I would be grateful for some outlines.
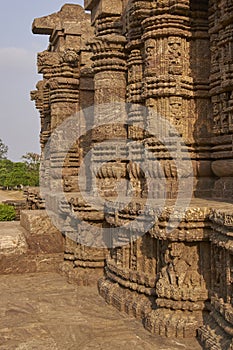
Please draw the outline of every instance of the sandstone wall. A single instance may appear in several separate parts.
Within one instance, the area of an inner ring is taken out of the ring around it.
[[[232,191],[233,187],[232,158],[232,80],[233,62],[232,1],[165,0],[161,1],[141,0],[118,1],[86,0],[85,7],[92,15],[87,14],[79,5],[66,5],[57,13],[34,21],[33,33],[50,35],[49,49],[38,55],[38,67],[43,76],[32,96],[41,115],[41,145],[44,152],[49,138],[59,125],[76,112],[93,105],[92,113],[85,111],[77,127],[88,132],[76,142],[65,157],[60,148],[48,154],[42,175],[49,188],[48,196],[51,210],[59,214],[65,223],[62,232],[65,237],[64,272],[80,284],[98,283],[99,291],[108,303],[142,320],[145,327],[153,333],[174,337],[194,337],[197,332],[206,349],[231,349],[233,332],[232,265],[232,232],[233,222]],[[84,158],[89,152],[94,174],[86,166],[82,178],[82,185],[96,202],[101,198],[107,199],[103,210],[85,200],[76,181]],[[161,117],[178,131],[169,133],[169,144],[153,133],[161,123]],[[104,238],[107,247],[100,249],[95,241],[89,242],[106,228],[108,233]],[[128,186],[121,188],[121,197],[117,198],[116,183],[125,180]],[[136,225],[130,226],[146,208],[146,214]],[[70,228],[76,237],[82,238],[87,244],[71,239]],[[148,164],[146,176],[139,167],[144,161]],[[62,167],[62,187],[65,197],[59,193],[61,179],[58,174]],[[126,142],[123,148],[116,148],[117,138]],[[191,177],[194,189],[189,192],[186,184]],[[177,138],[182,138],[185,145],[178,146]],[[154,223],[145,231],[148,219]],[[178,222],[174,230],[169,229],[173,222]],[[81,223],[74,220],[75,215],[81,219]],[[158,170],[154,165],[155,159],[159,163]],[[173,212],[178,196],[180,201]],[[148,192],[148,183],[154,184]],[[177,164],[182,164],[181,169],[177,169]]]

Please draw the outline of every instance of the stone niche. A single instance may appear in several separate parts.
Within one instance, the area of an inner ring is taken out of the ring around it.
[[[137,0],[121,1],[99,0],[85,0],[85,9],[92,12],[89,16],[79,5],[64,5],[58,13],[34,20],[33,33],[50,35],[49,48],[38,55],[38,69],[43,77],[32,94],[41,117],[41,145],[43,153],[49,138],[57,127],[74,113],[85,110],[77,128],[84,129],[91,124],[91,131],[75,143],[63,162],[64,155],[61,149],[47,157],[43,175],[51,191],[48,195],[50,204],[72,228],[77,235],[87,241],[98,232],[108,232],[105,249],[78,243],[70,238],[68,225],[62,229],[65,240],[63,272],[79,284],[98,284],[99,291],[106,301],[120,310],[138,318],[150,332],[169,337],[198,337],[206,349],[233,349],[233,321],[232,285],[233,255],[232,241],[233,189],[232,153],[233,137],[232,117],[233,99],[233,49],[232,1],[202,0],[169,0],[155,1]],[[98,201],[101,196],[105,201],[104,210],[99,210],[83,198],[76,181],[84,158],[89,151],[94,171],[93,179],[89,177],[88,168],[84,171],[82,179],[86,192]],[[169,133],[169,145],[148,131],[160,122],[159,115],[176,128],[176,133]],[[137,162],[154,159],[159,162],[158,168],[148,166],[146,177]],[[180,183],[185,181],[192,177],[193,190],[187,199],[187,187],[180,188]],[[37,202],[44,203],[39,194],[29,193],[28,203],[32,206]],[[63,191],[66,199],[58,194],[60,168],[62,168]],[[114,158],[117,137],[125,141],[125,146],[117,150],[118,156]],[[128,184],[118,197],[116,184],[123,180]],[[181,146],[177,151],[176,135],[182,138],[189,156]],[[91,118],[84,108],[94,106]],[[76,225],[72,215],[78,216],[82,222]],[[154,182],[155,185],[148,194],[148,183]],[[154,223],[146,230],[148,217]],[[147,217],[138,219],[145,208]],[[182,160],[182,169],[177,169],[176,163]],[[116,108],[121,117],[120,124],[116,117]],[[188,171],[188,157],[191,163],[191,171]],[[171,230],[172,222],[178,222],[175,228]],[[112,121],[99,126],[100,121]],[[179,205],[173,210],[179,196]],[[89,230],[84,223],[90,224]]]

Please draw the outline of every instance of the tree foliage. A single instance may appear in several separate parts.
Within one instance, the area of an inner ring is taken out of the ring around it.
[[[8,150],[8,146],[6,146],[2,140],[1,138],[0,140],[0,160],[3,159],[5,159],[7,155]]]
[[[30,170],[35,170],[36,172],[39,168],[40,162],[40,155],[36,153],[30,152],[29,152],[22,156],[23,161],[27,166]]]
[[[7,159],[0,159],[0,186],[5,187],[15,187],[23,185],[24,186],[39,186],[39,155],[35,156],[34,154],[33,158],[24,158],[24,156],[21,158],[26,159],[22,162],[13,162]]]

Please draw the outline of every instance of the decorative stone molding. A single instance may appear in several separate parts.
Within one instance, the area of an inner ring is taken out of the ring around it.
[[[109,304],[143,321],[144,327],[153,333],[170,337],[194,337],[197,332],[206,349],[232,349],[233,324],[232,317],[233,249],[232,240],[233,218],[232,213],[233,183],[233,98],[232,61],[233,35],[232,16],[233,2],[228,0],[216,1],[163,0],[159,1],[133,0],[129,1],[85,0],[85,8],[91,12],[91,18],[79,5],[65,5],[58,13],[35,20],[33,27],[34,33],[50,35],[49,49],[38,55],[38,68],[44,79],[31,94],[41,115],[41,142],[43,150],[50,135],[62,122],[81,109],[94,105],[92,119],[88,121],[86,113],[78,126],[82,131],[87,123],[92,124],[92,130],[73,145],[64,160],[64,150],[54,150],[48,158],[43,176],[54,193],[49,196],[50,207],[64,218],[63,233],[66,237],[65,242],[63,271],[71,280],[83,285],[98,283],[99,292]],[[82,198],[77,181],[83,158],[89,151],[93,168],[94,184],[84,176],[82,180],[88,192],[107,200],[102,211],[88,203]],[[187,154],[182,145],[178,150],[173,133],[168,146],[149,132],[151,126],[160,123],[160,116],[175,127],[186,145]],[[193,197],[198,196],[188,206],[185,190],[181,191],[179,184],[191,176],[194,183]],[[109,235],[104,237],[107,246],[115,246],[101,250],[95,247],[96,231],[102,232],[107,227]],[[105,107],[118,102],[129,102],[129,106],[119,107],[123,122],[114,124],[115,110]],[[31,207],[43,207],[44,203],[38,194],[30,192],[28,202]],[[59,167],[63,170],[62,179],[65,198],[54,194],[59,186]],[[146,177],[140,166],[140,161],[156,159],[157,164],[148,165]],[[115,186],[122,180],[127,181],[127,187],[122,190],[120,200]],[[151,190],[152,202],[148,198],[148,183],[154,179],[158,180]],[[124,146],[117,148],[117,158],[114,140],[118,138],[125,140]],[[182,214],[184,214],[176,228],[171,231],[171,214],[176,222]],[[99,126],[105,119],[110,114],[110,123]],[[187,157],[191,162],[194,171],[188,170]],[[182,200],[173,211],[179,193]],[[183,160],[179,170],[176,165],[178,158]],[[137,220],[144,209],[146,217]],[[153,223],[144,233],[148,221]],[[163,180],[165,184],[166,195],[163,203],[164,189]]]

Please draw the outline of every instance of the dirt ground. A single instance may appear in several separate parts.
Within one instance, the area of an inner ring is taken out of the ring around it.
[[[0,190],[0,202],[7,200],[22,200],[24,199],[23,195],[23,191],[13,191],[15,190],[10,191],[6,191]]]

